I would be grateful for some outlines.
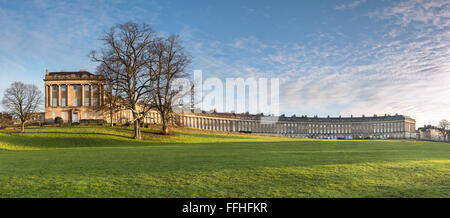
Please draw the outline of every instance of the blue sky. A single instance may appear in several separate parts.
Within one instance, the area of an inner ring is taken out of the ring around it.
[[[122,1],[118,0],[100,1],[16,1],[0,0],[0,95],[14,81],[18,80],[42,86],[45,69],[52,71],[85,69],[94,72],[96,64],[89,61],[88,52],[100,46],[98,39],[104,29],[109,29],[113,24],[129,21],[150,23],[161,34],[180,34],[186,49],[193,55],[192,69],[202,69],[205,76],[232,77],[269,77],[276,76],[281,79],[280,102],[280,112],[288,114],[330,116],[401,114],[408,115],[416,119],[419,126],[425,124],[436,124],[442,118],[450,119],[450,2],[442,0],[430,1],[413,0],[401,1],[375,0],[323,1],[264,1],[260,0],[202,1],[197,0],[183,1]]]

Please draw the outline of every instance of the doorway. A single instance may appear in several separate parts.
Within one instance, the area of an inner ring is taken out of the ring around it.
[[[74,112],[73,114],[73,118],[72,122],[79,122],[78,119],[78,112]]]

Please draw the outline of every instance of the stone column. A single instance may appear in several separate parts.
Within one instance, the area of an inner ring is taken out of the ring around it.
[[[62,85],[58,84],[58,107],[61,107],[61,98],[62,100],[61,91],[61,86]]]
[[[53,107],[53,101],[52,103],[53,99],[52,101],[53,95],[52,97],[53,91],[53,86],[51,85],[49,85],[49,107]]]
[[[99,96],[100,100],[100,105],[104,105],[104,100],[105,96],[104,89],[104,85],[100,85],[100,98]]]
[[[79,85],[81,86],[81,104],[79,104],[77,105],[85,106],[85,100],[84,102],[85,94],[84,88],[85,90],[84,84]]]
[[[48,87],[46,84],[45,89],[45,107],[48,107]]]
[[[70,97],[69,93],[69,89],[70,91],[69,86],[70,85],[66,84],[66,106],[71,106],[71,104],[69,104],[69,95]]]
[[[94,102],[93,87],[94,87],[93,84],[89,84],[89,100],[90,98],[89,103],[90,101],[89,106],[93,107],[91,106],[95,105],[93,104]]]

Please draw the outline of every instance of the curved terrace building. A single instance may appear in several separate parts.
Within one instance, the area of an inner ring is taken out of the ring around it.
[[[269,122],[270,118],[256,115],[235,115],[220,113],[218,114],[187,114],[182,117],[181,123],[186,126],[196,128],[226,131],[266,134],[306,138],[329,139],[407,139],[416,137],[415,124],[415,120],[407,116],[399,115],[389,116],[391,115],[367,117],[329,117],[325,118],[313,117],[281,117],[276,121]]]

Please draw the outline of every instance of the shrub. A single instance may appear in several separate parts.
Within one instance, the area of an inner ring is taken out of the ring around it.
[[[106,121],[102,119],[81,119],[80,121],[80,125],[102,125],[106,123]]]
[[[26,123],[26,126],[41,126],[41,122],[39,121],[34,122]]]
[[[64,120],[60,117],[56,117],[55,119],[55,123],[58,124],[63,124],[64,122]]]

